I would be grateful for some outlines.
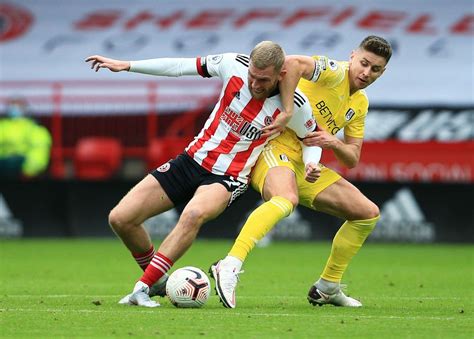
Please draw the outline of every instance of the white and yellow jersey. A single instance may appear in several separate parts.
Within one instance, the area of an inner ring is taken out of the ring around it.
[[[313,76],[310,81],[303,79],[300,80],[298,87],[306,96],[309,100],[318,127],[334,135],[340,130],[344,128],[344,134],[348,136],[359,138],[363,138],[364,132],[365,119],[368,109],[368,99],[364,90],[359,90],[351,96],[350,91],[348,71],[348,62],[337,61],[329,59],[324,56],[313,56],[315,63],[315,68]],[[293,131],[287,129],[280,136],[270,142],[279,144],[289,151],[297,152],[300,157],[301,147]]]

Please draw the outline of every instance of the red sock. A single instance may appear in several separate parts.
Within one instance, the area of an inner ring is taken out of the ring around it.
[[[171,260],[162,254],[157,251],[155,255],[146,269],[143,275],[139,280],[151,287],[158,280],[170,269],[173,264]]]
[[[153,245],[150,249],[145,252],[141,253],[132,253],[132,255],[137,263],[142,269],[144,271],[152,259],[154,255],[155,249]]]

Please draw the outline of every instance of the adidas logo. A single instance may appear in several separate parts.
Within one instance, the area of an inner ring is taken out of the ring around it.
[[[385,202],[381,208],[381,218],[370,238],[379,240],[419,242],[432,242],[435,238],[435,229],[433,224],[427,221],[415,197],[410,189],[403,188],[396,192],[393,198]]]

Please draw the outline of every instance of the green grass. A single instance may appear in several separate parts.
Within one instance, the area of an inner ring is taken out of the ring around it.
[[[364,307],[360,309],[337,308],[332,306],[314,307],[306,301],[306,293],[323,268],[330,247],[330,243],[275,243],[264,249],[257,248],[249,257],[237,291],[238,308],[232,310],[223,308],[214,294],[202,309],[175,309],[167,299],[159,299],[163,307],[150,309],[118,305],[117,301],[130,291],[141,272],[118,240],[5,240],[0,242],[0,336],[38,338],[61,337],[158,337],[291,338],[361,337],[384,338],[474,338],[473,297],[473,245],[409,245],[367,244],[353,261],[343,280],[348,286],[347,293],[363,301]],[[193,265],[206,270],[211,263],[224,255],[230,247],[230,241],[197,241],[186,255],[174,267]]]

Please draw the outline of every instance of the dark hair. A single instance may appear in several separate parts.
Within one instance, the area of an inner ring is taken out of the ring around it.
[[[388,64],[392,54],[392,48],[389,42],[381,37],[372,35],[367,37],[360,43],[359,48],[360,48],[373,53],[384,58]]]

